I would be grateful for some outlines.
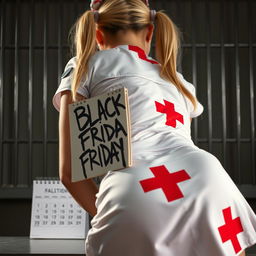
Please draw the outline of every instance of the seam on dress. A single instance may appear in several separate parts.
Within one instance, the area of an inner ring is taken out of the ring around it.
[[[196,243],[197,245],[196,240],[194,236],[193,230],[191,224],[189,227],[189,231],[190,231],[194,246],[193,248],[196,254],[196,256],[203,256],[199,254],[197,250]]]

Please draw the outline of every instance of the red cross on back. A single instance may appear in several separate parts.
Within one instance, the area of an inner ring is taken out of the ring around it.
[[[145,193],[156,189],[162,189],[168,201],[168,202],[176,200],[181,198],[184,197],[184,196],[181,191],[177,184],[178,183],[187,180],[191,178],[185,170],[181,170],[173,173],[170,173],[164,165],[163,165],[155,167],[151,167],[150,169],[155,176],[155,177],[140,181],[140,183]]]
[[[229,240],[231,240],[231,242],[235,251],[235,253],[238,253],[241,249],[241,247],[237,237],[237,233],[238,234],[243,231],[243,228],[241,222],[240,217],[233,219],[232,220],[231,207],[229,207],[222,210],[225,222],[226,223],[222,226],[218,227],[219,232],[223,243],[224,243]]]
[[[162,104],[156,101],[155,100],[156,111],[162,113],[166,114],[166,125],[171,126],[175,128],[176,126],[176,120],[180,121],[183,125],[184,123],[183,116],[179,113],[174,110],[174,104],[171,102],[164,100],[165,105]]]

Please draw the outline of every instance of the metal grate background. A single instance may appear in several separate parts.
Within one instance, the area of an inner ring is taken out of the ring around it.
[[[36,177],[47,177],[58,176],[58,114],[51,104],[52,97],[60,81],[60,77],[66,63],[71,56],[69,48],[68,35],[70,28],[77,18],[89,5],[89,1],[47,0],[0,0],[0,171],[0,198],[30,198],[32,181]],[[151,7],[157,10],[164,9],[171,17],[180,29],[183,35],[182,48],[182,60],[179,70],[184,74],[185,78],[196,86],[198,98],[205,107],[204,113],[192,122],[192,136],[195,143],[200,147],[214,154],[221,162],[236,184],[247,198],[256,198],[255,120],[256,116],[255,111],[256,37],[255,29],[256,25],[256,1],[203,0],[199,1],[193,0],[151,0]]]

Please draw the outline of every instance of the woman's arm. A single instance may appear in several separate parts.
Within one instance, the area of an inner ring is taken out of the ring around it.
[[[60,109],[59,124],[59,174],[60,180],[80,206],[87,211],[90,215],[94,216],[97,211],[95,204],[96,196],[95,196],[98,191],[98,189],[96,185],[92,179],[75,182],[71,182],[71,157],[70,134],[69,125],[68,104],[72,103],[72,97],[70,91],[64,91],[61,95]]]

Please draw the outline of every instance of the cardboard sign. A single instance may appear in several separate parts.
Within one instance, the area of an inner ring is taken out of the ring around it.
[[[70,135],[71,141],[72,181],[74,182],[103,175],[109,171],[117,170],[131,166],[130,128],[130,117],[128,99],[128,90],[123,88],[88,99],[78,102],[69,105]]]

